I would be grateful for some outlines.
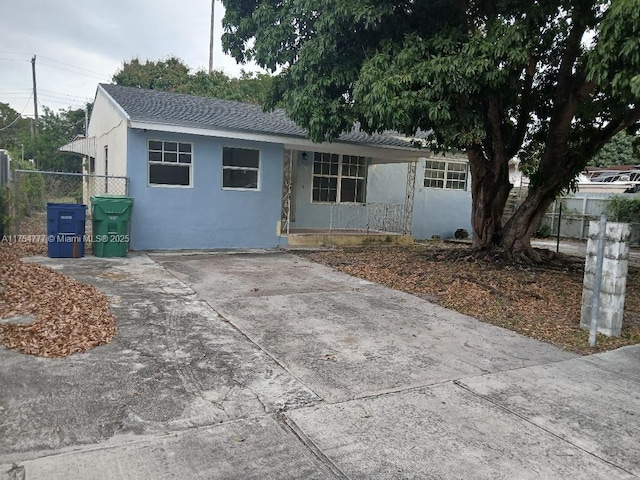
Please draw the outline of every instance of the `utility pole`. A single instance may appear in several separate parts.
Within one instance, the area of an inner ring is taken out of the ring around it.
[[[36,61],[36,56],[35,53],[31,60],[32,66],[33,91],[34,109],[34,121],[32,131],[32,136],[38,136],[38,103],[37,98],[36,75],[36,71],[35,67]]]
[[[211,74],[213,70],[213,58],[214,54],[213,50],[214,46],[214,25],[215,17],[214,12],[215,4],[215,0],[212,0],[211,5],[211,16],[210,37],[209,60],[209,74]]]

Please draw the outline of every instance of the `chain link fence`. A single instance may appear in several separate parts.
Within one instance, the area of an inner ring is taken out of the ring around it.
[[[46,203],[66,203],[90,205],[90,196],[104,194],[128,195],[129,189],[129,181],[128,177],[89,175],[78,173],[52,172],[31,170],[15,170],[12,180],[8,185],[7,200],[8,227],[5,232],[14,235],[45,235],[47,230],[46,219]],[[90,208],[87,215],[86,233],[91,233]]]

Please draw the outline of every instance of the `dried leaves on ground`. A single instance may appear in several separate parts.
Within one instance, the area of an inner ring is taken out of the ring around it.
[[[584,354],[611,349],[640,342],[640,270],[629,267],[623,329],[621,337],[606,337],[599,334],[595,350],[588,346],[588,332],[579,328],[584,260],[579,258],[553,254],[544,255],[549,261],[539,265],[518,264],[504,261],[500,258],[477,258],[472,255],[469,246],[442,242],[430,242],[412,247],[377,246],[304,253],[305,257],[345,272],[392,288],[410,293],[476,318],[558,346],[571,351]]]
[[[32,323],[20,324],[0,322],[0,341],[7,347],[25,353],[45,357],[65,357],[71,354],[83,352],[97,346],[111,342],[116,332],[115,320],[109,311],[109,303],[107,298],[93,286],[83,284],[41,265],[21,261],[19,257],[31,255],[46,255],[46,245],[26,243],[2,243],[0,247],[0,320],[22,315],[33,315],[35,319]]]

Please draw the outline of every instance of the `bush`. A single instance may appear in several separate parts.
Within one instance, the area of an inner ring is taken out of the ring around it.
[[[610,215],[612,220],[617,222],[640,223],[640,196],[624,197],[626,196],[615,196],[608,204],[606,208],[607,214]]]
[[[14,172],[14,180],[19,180],[16,193],[19,197],[19,214],[29,216],[34,208],[40,210],[44,209],[44,205],[46,201],[45,188],[45,182],[43,176],[35,173],[31,174],[20,174],[19,178]],[[34,170],[33,165],[29,161],[13,160],[12,164],[16,170]]]
[[[536,231],[534,235],[537,238],[547,238],[551,236],[551,229],[550,225],[545,223],[541,223]]]

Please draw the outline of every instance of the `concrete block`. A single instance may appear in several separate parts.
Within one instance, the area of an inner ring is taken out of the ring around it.
[[[623,310],[602,309],[601,307],[598,323],[598,332],[610,336],[618,336],[620,335],[623,317]]]
[[[584,290],[588,290],[593,291],[595,280],[595,275],[591,273],[592,274],[585,274],[583,280],[583,292],[584,294]]]
[[[597,254],[598,237],[593,238],[589,237],[587,243],[586,253],[587,257],[591,257],[596,258]]]
[[[604,309],[623,312],[624,309],[625,297],[624,295],[613,294],[611,293],[601,292],[600,296],[601,306],[601,312]]]
[[[588,235],[588,239],[593,239],[597,240],[599,234],[600,226],[600,222],[599,220],[597,221],[590,221],[589,224]]]
[[[606,228],[606,239],[608,243],[614,243],[619,242],[624,243],[628,243],[630,235],[630,227],[628,223],[608,222]],[[588,240],[596,241],[594,249],[597,245],[600,227],[600,220],[589,222]],[[594,254],[595,250],[593,250]]]
[[[590,329],[591,315],[591,303],[590,299],[585,299],[583,295],[583,301],[581,309],[581,316],[580,327],[583,329],[588,330]]]
[[[614,242],[609,242],[607,238],[607,242],[605,245],[605,250],[604,254],[606,259],[615,260],[627,260],[629,255],[629,247],[628,243]]]
[[[617,278],[626,278],[628,273],[628,269],[629,263],[628,259],[624,259],[626,260],[609,261],[608,264],[604,270],[603,274],[609,276]]]
[[[598,331],[607,335],[619,335],[621,330],[626,288],[626,279],[628,270],[629,242],[630,229],[628,224],[612,222],[607,224],[604,255],[600,298],[600,313],[598,321]],[[595,278],[597,263],[597,247],[600,222],[589,222],[589,238],[587,246],[587,255],[585,259],[585,271],[583,281],[583,293],[581,311],[581,327],[589,330],[591,321],[591,308],[595,286]]]
[[[617,277],[605,276],[603,275],[601,286],[601,292],[605,293],[624,296],[626,289],[626,277]],[[594,278],[595,281],[595,275]]]
[[[619,336],[621,331],[623,316],[623,308],[615,309],[601,306],[599,312],[597,332],[609,336]],[[583,301],[581,311],[581,320],[580,325],[582,329],[589,330],[591,325],[591,313],[592,309],[591,304],[591,297],[586,299],[583,295]]]
[[[608,222],[606,228],[606,236],[608,242],[615,242],[628,243],[631,231],[629,223],[612,222]],[[599,223],[598,225],[598,231],[599,229]]]

